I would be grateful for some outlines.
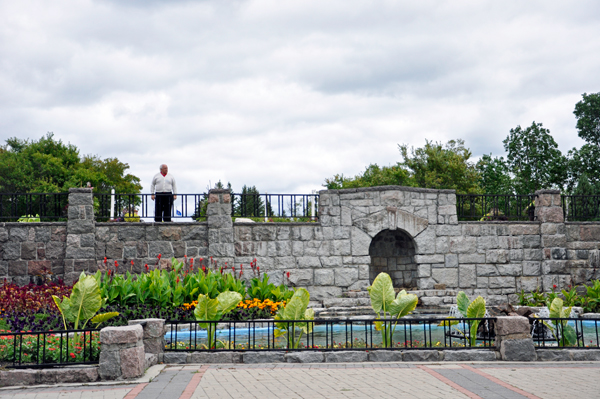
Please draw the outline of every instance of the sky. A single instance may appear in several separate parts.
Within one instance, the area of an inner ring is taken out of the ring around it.
[[[38,139],[50,131],[60,140],[76,145],[82,153],[116,158],[130,165],[130,172],[142,178],[143,192],[149,192],[150,180],[164,162],[177,180],[180,193],[200,193],[217,181],[230,182],[237,193],[245,183],[271,193],[310,193],[335,174],[358,175],[368,164],[390,165],[401,161],[398,144],[420,147],[428,140],[443,142],[460,137],[476,159],[483,154],[505,155],[502,142],[514,127],[540,122],[551,132],[563,153],[584,143],[577,135],[573,110],[583,93],[600,93],[600,1],[463,1],[241,0],[195,1],[173,0],[89,0],[67,1],[0,0],[0,143],[11,137]]]

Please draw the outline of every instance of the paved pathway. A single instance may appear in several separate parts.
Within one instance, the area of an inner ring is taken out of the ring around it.
[[[279,398],[291,399],[300,398],[389,398],[460,399],[464,398],[481,399],[546,399],[572,397],[583,399],[600,397],[600,363],[513,363],[496,362],[492,363],[383,363],[315,364],[201,365],[168,366],[149,383],[115,385],[107,384],[92,386],[60,386],[17,389],[0,389],[0,398],[29,399],[143,399],[258,398],[262,399]]]

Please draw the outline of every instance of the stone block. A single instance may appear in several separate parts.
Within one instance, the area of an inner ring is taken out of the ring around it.
[[[481,253],[466,253],[464,254],[460,254],[458,255],[458,259],[460,264],[468,264],[485,263],[485,254]]]
[[[79,234],[94,233],[95,227],[93,219],[82,219],[78,220],[69,220],[67,227],[67,234]]]
[[[437,236],[461,236],[462,234],[462,227],[459,225],[453,225],[448,224],[444,225],[441,225],[437,226],[435,230]]]
[[[164,259],[169,259],[174,256],[174,252],[172,246],[170,242],[156,241],[152,241],[148,243],[148,256],[151,258],[156,258],[160,253]],[[108,253],[108,246],[107,251]]]
[[[500,346],[500,354],[503,361],[536,361],[537,359],[536,353],[533,341],[530,337],[529,339],[514,339],[502,340]]]
[[[297,286],[304,286],[313,285],[313,269],[294,269],[292,270],[288,270],[290,274],[289,280],[292,285]]]
[[[358,267],[347,267],[345,268],[338,268],[334,269],[335,285],[341,287],[347,287],[355,283],[358,279]]]
[[[507,316],[503,317],[498,317],[496,323],[496,336],[507,336],[515,334],[523,334],[528,335],[530,332],[530,327],[528,319],[526,317],[516,316]]]
[[[449,268],[443,268],[439,269],[435,268],[432,271],[432,278],[438,283],[446,284],[447,287],[458,287],[458,269],[454,268],[455,269]]]
[[[282,363],[286,362],[284,352],[265,352],[258,351],[254,352],[246,352],[242,354],[243,363],[249,364],[264,363]]]
[[[518,264],[512,263],[514,264],[498,264],[497,267],[498,273],[502,276],[521,276],[522,274],[522,264]]]
[[[571,355],[571,351],[564,349],[560,350],[544,349],[537,349],[536,352],[538,361],[549,361],[553,362],[560,361],[572,361]]]
[[[94,247],[83,248],[79,247],[71,246],[67,246],[65,254],[65,259],[95,259],[96,252]]]
[[[480,277],[498,276],[499,274],[496,265],[490,264],[478,264],[477,267],[477,276]]]
[[[403,361],[408,362],[425,362],[432,361],[436,362],[441,360],[440,352],[436,350],[415,350],[413,351],[403,351],[402,353]]]
[[[120,355],[119,351],[112,351],[102,350],[100,353],[99,366],[98,371],[100,379],[105,380],[114,380],[121,377],[121,366]]]
[[[2,245],[2,249],[3,259],[6,260],[17,260],[21,259],[21,243],[19,242],[7,242]]]
[[[545,248],[556,247],[566,247],[567,243],[566,235],[562,235],[558,234],[557,235],[545,236],[543,236],[543,245]]]
[[[476,265],[465,265],[461,264],[459,267],[459,288],[472,288],[476,287]]]
[[[417,276],[420,278],[427,277],[431,277],[431,265],[425,264],[419,264],[417,267]]]
[[[122,377],[126,379],[135,378],[141,377],[143,375],[145,366],[145,355],[143,347],[135,347],[131,348],[123,349],[120,351],[121,369]]]
[[[308,286],[307,289],[311,295],[311,299],[322,300],[332,298],[337,298],[341,297],[343,291],[341,287],[333,286]]]
[[[415,255],[414,258],[415,263],[422,264],[444,263],[445,262],[445,258],[443,254],[434,254],[432,255]]]
[[[458,267],[458,255],[456,254],[446,254],[445,257],[445,267],[455,268]]]
[[[523,252],[523,260],[527,261],[531,260],[532,261],[539,261],[543,259],[543,254],[541,249],[524,249]]]
[[[187,363],[188,353],[186,352],[164,352],[163,357],[163,362],[167,364],[183,364]]]
[[[492,289],[499,288],[513,288],[516,286],[514,277],[500,276],[495,276],[493,277],[489,277],[488,284],[488,288]]]
[[[325,352],[325,363],[339,363],[352,362],[350,363],[359,362],[364,362],[368,361],[368,353],[365,351],[338,351],[334,352]]]
[[[523,247],[526,248],[539,248],[541,245],[541,240],[540,236],[536,235],[529,235],[527,236],[523,236]]]
[[[402,352],[398,350],[374,350],[370,351],[369,350],[368,359],[371,362],[399,362],[403,361],[402,356]]]
[[[600,351],[596,350],[582,350],[572,349],[574,350],[570,350],[572,359],[574,361],[600,361]]]
[[[28,274],[27,271],[27,261],[21,261],[12,260],[8,261],[8,275],[13,277],[18,276],[25,276]]]
[[[143,339],[143,330],[142,326],[138,324],[139,325],[133,325],[117,327],[106,327],[101,330],[100,335],[100,340],[102,345],[137,343],[139,341]]]
[[[489,263],[507,263],[508,261],[508,251],[504,250],[490,250],[486,251],[486,262]]]
[[[37,383],[36,380],[37,371],[28,369],[21,370],[17,369],[17,370],[4,371],[0,371],[0,386],[13,386],[34,385]]]
[[[567,261],[561,261],[555,260],[557,261],[542,261],[542,268],[543,274],[547,275],[552,274],[569,274],[570,270],[569,266]]]
[[[471,253],[475,252],[476,248],[476,237],[471,237],[460,236],[456,237],[452,237],[450,240],[449,248],[452,253]]]
[[[288,363],[320,363],[324,362],[325,357],[323,352],[310,352],[291,352],[286,355],[286,359]]]
[[[496,356],[496,352],[493,350],[444,350],[444,361],[493,361],[497,360]]]
[[[154,338],[162,338],[165,324],[165,320],[156,318],[150,318],[146,319],[130,320],[128,322],[129,325],[142,325],[143,331],[143,339]]]
[[[318,286],[328,286],[334,285],[334,271],[330,269],[320,269],[314,271],[314,284]],[[367,279],[368,277],[368,270],[367,272]]]
[[[559,260],[566,260],[567,258],[567,252],[565,248],[553,248],[551,251],[551,253],[552,259]]]
[[[563,209],[560,207],[552,207],[548,208],[544,207],[540,208],[536,207],[535,212],[538,220],[543,223],[563,223],[564,221]]]
[[[228,352],[191,352],[191,363],[210,364],[216,364],[239,363],[240,357],[240,353]]]

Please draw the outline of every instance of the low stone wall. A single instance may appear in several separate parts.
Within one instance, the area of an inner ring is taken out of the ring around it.
[[[516,303],[518,291],[549,290],[555,285],[560,289],[600,277],[600,223],[564,222],[559,191],[537,191],[535,222],[457,222],[455,191],[388,186],[345,190],[324,190],[320,192],[319,221],[315,223],[233,223],[231,216],[231,196],[227,190],[210,190],[205,223],[94,223],[91,189],[71,189],[69,195],[68,223],[0,223],[0,277],[23,285],[48,272],[71,283],[82,271],[94,272],[100,268],[107,268],[117,272],[143,272],[145,263],[151,268],[169,266],[171,257],[193,261],[196,269],[210,260],[244,269],[243,278],[249,279],[259,273],[250,269],[250,264],[255,258],[262,274],[267,271],[273,283],[307,287],[313,299],[322,301],[366,289],[378,272],[389,272],[398,287],[422,291],[422,303],[432,306],[449,304],[457,291],[463,290],[469,295],[483,295],[490,304]],[[158,254],[163,257],[157,265]]]

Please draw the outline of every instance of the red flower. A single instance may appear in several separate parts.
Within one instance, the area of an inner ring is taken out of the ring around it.
[[[74,353],[71,352],[70,355],[73,359],[76,357]]]
[[[147,272],[149,271],[149,267],[148,264],[145,264],[145,268]]]
[[[131,265],[134,266],[134,262],[135,261],[131,260]]]
[[[115,268],[118,268],[118,262],[115,260],[114,262]]]
[[[107,257],[104,257],[104,264],[108,263],[107,262]]]
[[[162,255],[160,254],[158,254],[158,259],[160,260]]]
[[[107,273],[108,276],[112,275],[111,274],[111,270],[108,270]]]
[[[556,289],[557,287],[556,283],[554,286],[553,284],[553,289]]]
[[[221,266],[220,273],[223,274],[223,269]]]
[[[177,285],[180,281],[180,277],[178,276],[176,280]]]
[[[240,275],[240,279],[243,274],[243,270],[240,270],[239,277]]]
[[[287,277],[289,280],[290,274],[289,270],[286,274],[287,274]]]

